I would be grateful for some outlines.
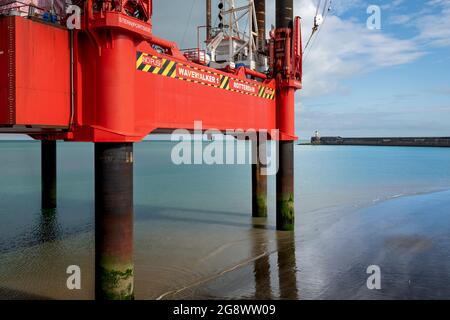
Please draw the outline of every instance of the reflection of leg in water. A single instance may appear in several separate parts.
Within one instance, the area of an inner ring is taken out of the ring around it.
[[[255,299],[260,300],[265,300],[272,299],[271,285],[270,280],[270,266],[269,255],[267,254],[254,261],[254,267],[255,289]],[[253,251],[254,257],[268,252],[266,232],[265,230],[254,230],[253,237],[252,236],[253,244]]]
[[[39,222],[39,226],[37,238],[42,243],[56,240],[59,236],[59,228],[57,218],[57,214],[56,209],[42,209],[40,218]]]
[[[293,300],[298,299],[298,293],[296,277],[296,268],[295,245],[295,237],[293,232],[288,234],[279,234],[277,238],[278,256],[278,266],[279,284],[280,298]]]

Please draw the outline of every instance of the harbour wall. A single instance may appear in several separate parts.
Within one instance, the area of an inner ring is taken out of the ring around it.
[[[311,144],[316,145],[350,145],[373,146],[398,146],[421,147],[450,147],[450,137],[379,137],[357,138],[359,137],[351,138],[345,138],[337,136],[331,136],[327,137],[311,137]]]

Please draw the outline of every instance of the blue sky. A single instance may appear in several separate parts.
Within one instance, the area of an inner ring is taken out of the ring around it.
[[[302,138],[309,138],[316,129],[323,135],[358,136],[450,136],[450,0],[333,0],[330,13],[318,36],[313,42],[304,65],[304,89],[297,93],[296,108],[297,133]],[[196,45],[196,26],[204,24],[204,0],[154,0],[154,34],[175,41],[182,47],[192,47]],[[295,0],[295,13],[303,18],[303,39],[309,36],[318,0]],[[369,16],[366,11],[369,5],[378,5],[381,10],[381,30],[369,30],[365,24]],[[268,26],[274,23],[274,0],[266,0]]]
[[[305,91],[298,94],[297,113],[297,123],[298,133],[303,137],[308,137],[316,128],[324,135],[359,136],[429,136],[450,135],[450,0],[421,1],[354,1],[338,1],[340,8],[333,8],[310,54],[312,58],[305,63]],[[381,7],[381,30],[368,30],[365,25],[368,17],[366,10],[371,3]],[[328,58],[334,62],[333,67],[321,66]],[[350,52],[346,52],[347,45],[351,48]],[[345,68],[350,68],[351,72],[346,73]]]
[[[333,0],[330,13],[318,36],[313,42],[304,64],[304,89],[297,93],[296,106],[297,135],[307,140],[317,129],[324,135],[359,136],[450,136],[450,0]],[[195,27],[204,23],[204,0],[170,0],[155,0],[154,34],[177,41],[181,47],[191,47],[196,45]],[[305,43],[310,34],[318,0],[294,0],[295,14],[303,18],[303,36]],[[381,30],[369,30],[366,23],[369,16],[367,9],[370,5],[378,5],[381,11]],[[274,23],[275,0],[266,0],[267,12],[267,27]]]

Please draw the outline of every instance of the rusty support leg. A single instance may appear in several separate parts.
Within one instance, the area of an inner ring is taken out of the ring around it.
[[[43,210],[55,209],[57,206],[57,156],[56,141],[42,140],[41,143],[41,206]]]
[[[266,42],[266,6],[265,4],[266,0],[256,0],[255,3],[255,9],[257,18],[258,32],[258,48],[260,52],[265,50]]]
[[[211,36],[212,20],[212,15],[211,0],[206,0],[206,39],[209,40],[210,40]]]
[[[252,164],[252,213],[253,217],[267,217],[267,176],[262,174],[262,165],[260,161],[260,155],[266,155],[266,142],[261,143],[259,137],[256,139],[258,140],[251,142],[257,145],[253,146],[252,150],[256,152],[256,157],[254,157],[255,163]]]
[[[95,272],[95,285],[96,299],[103,300],[129,300],[134,299],[134,275],[133,252],[133,143],[95,143],[95,150]]]
[[[277,230],[286,231],[294,230],[294,141],[279,141],[279,168],[276,177],[276,216]]]
[[[293,16],[293,0],[276,0],[276,28],[292,28]]]

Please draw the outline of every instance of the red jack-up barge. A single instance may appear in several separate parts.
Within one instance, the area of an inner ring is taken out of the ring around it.
[[[0,133],[23,133],[42,141],[42,209],[56,208],[56,140],[90,142],[95,144],[96,299],[129,299],[134,297],[133,236],[133,143],[141,141],[150,133],[167,133],[179,128],[194,130],[194,121],[202,121],[202,129],[241,129],[280,133],[270,138],[278,141],[279,169],[277,175],[277,230],[294,230],[293,146],[296,139],[294,125],[294,93],[301,88],[302,56],[300,18],[293,18],[293,0],[276,0],[276,28],[270,32],[270,39],[266,41],[265,0],[247,1],[248,5],[235,8],[233,0],[219,0],[219,27],[211,27],[211,0],[207,0],[206,47],[182,51],[172,42],[152,35],[152,0],[118,0],[102,1],[77,1],[81,10],[80,28],[73,30],[67,28],[70,17],[59,17],[40,8],[18,3],[16,7],[0,10]],[[253,196],[253,217],[267,216],[267,184],[259,163],[252,164]],[[237,10],[248,14],[250,29],[246,36],[238,31]],[[265,150],[263,144],[255,140],[257,155]]]

